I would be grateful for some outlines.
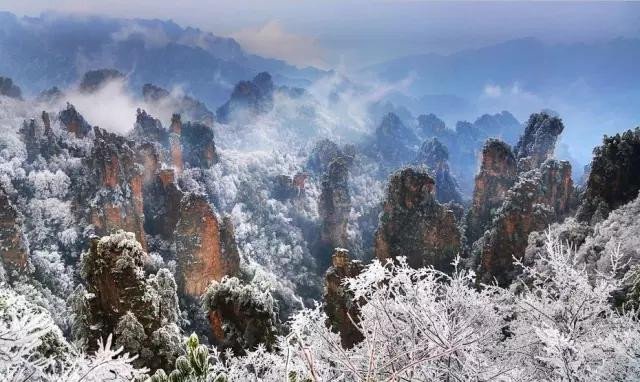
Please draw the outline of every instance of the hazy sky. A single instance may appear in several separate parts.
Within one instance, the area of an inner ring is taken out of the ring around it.
[[[607,39],[620,36],[640,37],[640,2],[477,2],[449,2],[361,0],[217,0],[170,0],[111,0],[107,1],[87,0],[0,0],[0,9],[23,15],[37,15],[47,10],[129,17],[172,19],[182,25],[193,25],[217,34],[236,37],[248,50],[267,56],[287,59],[299,65],[311,64],[328,67],[344,66],[357,67],[404,55],[431,52],[446,53],[521,37],[536,37],[549,42],[588,41]]]

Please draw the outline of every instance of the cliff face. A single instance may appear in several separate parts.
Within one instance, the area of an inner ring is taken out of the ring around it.
[[[513,265],[513,257],[520,259],[524,256],[530,232],[545,230],[548,225],[559,220],[566,215],[570,208],[573,194],[573,184],[571,178],[571,166],[567,161],[560,162],[553,160],[548,160],[541,168],[522,174],[515,185],[508,192],[505,200],[493,219],[491,227],[476,244],[480,251],[479,282],[490,283],[495,279],[500,286],[508,286],[515,276],[517,271]]]
[[[450,170],[448,161],[449,157],[449,150],[437,138],[433,138],[424,142],[417,154],[414,164],[427,166],[429,174],[435,179],[436,185],[435,195],[437,200],[442,203],[447,203],[449,202],[462,203],[462,198],[458,190],[458,185]]]
[[[603,144],[594,150],[594,157],[591,164],[582,203],[577,214],[578,220],[595,223],[606,219],[609,212],[635,199],[640,189],[640,127],[633,130],[629,130],[622,134],[604,138]]]
[[[145,235],[143,227],[144,222],[143,199],[143,172],[142,167],[137,160],[137,156],[134,151],[134,143],[122,137],[95,127],[94,132],[95,137],[91,155],[83,161],[86,168],[90,169],[94,175],[93,182],[93,199],[90,204],[90,221],[98,235],[105,235],[120,229],[135,233],[137,240],[146,248]],[[82,206],[87,201],[78,201],[78,205]]]
[[[170,129],[170,135],[169,139],[170,149],[170,163],[175,169],[178,174],[182,172],[184,165],[182,154],[182,145],[180,139],[182,131],[182,125],[181,118],[179,114],[173,114]]]
[[[170,169],[164,169],[156,172],[152,180],[144,185],[144,215],[145,219],[144,228],[146,233],[152,235],[157,235],[166,240],[172,241],[175,228],[180,217],[180,205],[183,195],[176,182],[174,170]]]
[[[28,260],[28,249],[27,242],[22,229],[22,219],[19,213],[13,205],[4,190],[0,186],[0,259],[5,269],[9,272],[16,271],[20,272],[26,268]]]
[[[325,277],[325,291],[324,295],[325,311],[328,317],[328,323],[334,331],[340,332],[342,346],[346,348],[350,348],[364,338],[362,334],[354,324],[359,321],[359,311],[356,304],[353,300],[353,295],[349,291],[342,283],[345,279],[356,277],[363,270],[363,265],[358,261],[350,261],[347,249],[336,248],[332,256],[332,265],[328,270]]]
[[[93,295],[87,300],[87,326],[92,330],[91,339],[105,338],[110,334],[115,332],[119,319],[128,312],[132,312],[140,323],[151,332],[160,326],[156,318],[158,313],[157,309],[147,292],[147,285],[143,269],[144,259],[147,255],[132,234],[120,231],[114,235],[92,240],[89,250],[83,257],[83,275],[86,282],[87,291]],[[89,341],[90,348],[95,348],[95,341]]]
[[[130,134],[131,139],[133,139],[139,142],[148,142],[158,144],[162,147],[168,146],[169,142],[169,132],[164,128],[159,120],[154,118],[143,110],[137,109],[136,122],[133,130]]]
[[[450,264],[455,256],[459,253],[461,240],[454,213],[438,203],[435,199],[435,181],[424,171],[410,168],[406,168],[397,172],[391,177],[387,192],[387,196],[383,206],[383,211],[375,239],[375,256],[381,260],[402,256],[406,256],[410,266],[418,268],[431,265],[440,270],[447,271],[451,269]]]
[[[124,347],[124,351],[138,354],[138,359],[134,362],[138,366],[145,366],[152,369],[172,367],[177,355],[177,350],[174,344],[180,341],[180,334],[176,324],[180,315],[175,282],[170,272],[166,269],[161,269],[154,275],[146,277],[143,268],[147,256],[133,234],[121,231],[112,235],[93,239],[88,250],[82,257],[82,275],[85,281],[86,291],[79,290],[79,294],[74,296],[76,313],[75,323],[76,329],[82,331],[89,350],[96,350],[97,340],[113,334],[115,345]]]
[[[523,164],[520,164],[525,170],[539,167],[546,160],[552,157],[554,152],[557,139],[564,129],[564,126],[560,118],[543,113],[535,113],[531,115],[525,127],[524,133],[517,144],[514,148],[516,159]]]
[[[316,257],[321,260],[328,258],[335,247],[347,247],[347,228],[348,218],[351,207],[351,200],[348,185],[349,173],[348,162],[345,158],[339,157],[331,162],[327,172],[324,176],[322,181],[320,198],[318,202],[318,208],[321,221],[321,226],[319,242],[316,252]]]
[[[59,116],[61,123],[66,127],[68,132],[72,133],[76,138],[83,138],[87,136],[92,132],[92,128],[85,120],[76,110],[74,106],[68,103],[66,109],[61,112]]]
[[[194,297],[198,297],[202,295],[211,281],[220,281],[224,276],[237,274],[239,268],[239,257],[237,252],[223,246],[223,240],[229,243],[229,229],[225,233],[225,237],[221,238],[220,226],[217,217],[205,197],[197,194],[187,194],[181,199],[179,217],[174,234],[178,258],[176,279],[179,291],[183,294]]]
[[[229,100],[224,105],[217,109],[216,114],[217,120],[223,123],[227,123],[233,119],[238,118],[242,119],[251,118],[269,112],[273,107],[273,100],[274,86],[270,73],[262,72],[257,75],[250,81],[242,81],[236,84]]]
[[[484,146],[482,153],[481,168],[475,179],[475,185],[472,204],[467,216],[466,235],[468,243],[474,243],[489,228],[495,211],[501,206],[506,197],[507,193],[517,178],[517,170],[516,161],[510,147],[506,144],[496,139],[488,139]]]
[[[213,131],[210,127],[200,123],[194,123],[188,122],[182,125],[181,130],[180,138],[182,154],[181,153],[182,160],[187,167],[192,167],[209,168],[218,162],[218,156],[215,145]]]

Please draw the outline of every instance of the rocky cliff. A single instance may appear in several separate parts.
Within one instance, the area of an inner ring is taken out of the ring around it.
[[[177,350],[171,345],[181,338],[176,325],[179,315],[176,287],[170,272],[165,269],[159,271],[155,276],[146,277],[143,269],[147,256],[133,234],[120,231],[112,235],[93,239],[88,250],[82,257],[82,275],[85,282],[86,291],[81,291],[76,297],[76,328],[83,331],[87,346],[91,350],[96,348],[98,339],[113,335],[116,345],[125,346],[125,351],[134,352],[139,355],[139,364],[154,368],[169,367],[177,355]]]
[[[530,232],[545,230],[551,223],[561,220],[570,210],[573,193],[573,184],[571,178],[571,165],[565,161],[548,160],[539,168],[523,174],[509,191],[501,207],[496,211],[491,224],[491,228],[476,244],[476,248],[480,251],[479,282],[484,283],[491,283],[495,280],[500,286],[508,286],[518,272],[513,263],[514,258],[520,259],[524,256]]]
[[[120,229],[135,233],[137,239],[145,249],[146,241],[144,229],[143,184],[143,167],[138,161],[138,157],[134,151],[135,147],[134,143],[120,136],[95,127],[94,132],[95,137],[92,150],[89,156],[83,160],[84,166],[91,171],[93,175],[89,192],[93,199],[89,201],[89,219],[94,228],[97,235],[105,235]],[[79,200],[77,205],[82,206],[87,202]]]
[[[422,165],[426,166],[429,173],[434,179],[436,183],[436,189],[435,194],[438,201],[442,203],[454,202],[457,203],[462,203],[462,198],[458,190],[458,185],[450,170],[448,161],[449,157],[449,150],[437,138],[433,138],[423,143],[414,161],[414,165]]]
[[[409,265],[413,267],[431,266],[444,271],[451,270],[451,263],[460,250],[461,238],[453,211],[447,209],[435,200],[435,182],[424,170],[409,168],[405,168],[394,173],[389,182],[378,229],[375,238],[375,255],[379,260],[391,259],[401,256],[406,256]]]
[[[520,167],[524,170],[533,169],[538,167],[546,160],[552,157],[554,152],[557,139],[564,129],[564,125],[559,117],[553,116],[544,112],[532,114],[526,124],[524,133],[514,148],[515,155]]]
[[[332,255],[332,265],[327,271],[325,278],[325,288],[324,295],[325,309],[328,319],[328,324],[332,329],[340,334],[342,346],[346,348],[350,348],[363,339],[363,335],[354,323],[359,322],[359,310],[355,301],[353,301],[353,295],[343,283],[345,279],[358,276],[363,269],[363,264],[358,261],[350,260],[348,251],[341,248],[336,248]]]
[[[229,123],[232,119],[239,118],[242,120],[269,112],[273,107],[273,100],[274,86],[270,73],[262,72],[257,75],[250,81],[240,81],[234,88],[229,100],[226,103],[216,110],[216,119],[222,123]]]
[[[1,186],[0,188],[0,259],[6,271],[10,273],[14,271],[21,272],[27,267],[28,261],[28,244],[23,232],[22,223],[22,218],[19,213],[9,199],[9,197]]]
[[[594,149],[594,155],[586,183],[586,187],[582,197],[582,203],[577,214],[578,220],[595,223],[604,220],[608,216],[609,212],[632,200],[637,196],[640,189],[640,127],[614,136],[605,137],[602,145]]]
[[[344,157],[338,157],[331,162],[327,172],[323,177],[322,181],[320,198],[318,202],[318,209],[321,224],[319,241],[315,253],[318,260],[322,263],[326,263],[334,248],[347,246],[347,227],[348,219],[351,207],[351,201],[348,184],[349,174],[349,163]]]
[[[217,217],[212,208],[204,196],[190,193],[183,197],[180,203],[179,218],[177,222],[174,234],[178,259],[177,260],[176,279],[180,293],[192,297],[198,297],[202,295],[211,281],[220,281],[224,276],[237,274],[239,267],[239,257],[237,251],[223,246],[223,239],[229,243],[229,236],[221,239],[220,225]],[[228,229],[226,235],[232,234]]]
[[[517,167],[515,158],[509,146],[505,143],[496,139],[488,139],[483,148],[480,171],[476,176],[472,204],[467,215],[466,228],[466,241],[471,244],[481,237],[490,225],[497,209],[501,206],[505,199],[508,191],[517,179]]]

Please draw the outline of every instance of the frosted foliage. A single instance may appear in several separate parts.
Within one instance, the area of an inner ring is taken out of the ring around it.
[[[586,238],[585,242],[579,249],[577,255],[580,260],[601,271],[611,272],[611,265],[606,255],[618,250],[629,267],[640,266],[640,197],[612,212],[605,221],[598,223],[594,228],[594,233],[590,236]],[[621,270],[626,272],[627,268]]]
[[[42,171],[33,171],[28,175],[28,179],[34,190],[35,195],[34,196],[41,199],[50,198],[64,198],[67,194],[70,183],[70,179],[65,173],[60,170],[58,170],[54,173],[48,170]]]
[[[47,312],[31,303],[5,286],[0,291],[0,358],[0,379],[4,381],[56,381],[78,382],[83,381],[128,381],[143,374],[146,370],[134,368],[130,363],[136,358],[122,353],[122,349],[112,349],[111,337],[99,342],[98,350],[93,355],[85,355],[66,343],[60,331],[55,325]]]
[[[310,268],[313,264],[303,230],[305,224],[311,224],[318,219],[317,202],[319,191],[316,183],[308,182],[304,193],[294,200],[282,202],[270,197],[270,179],[282,174],[291,176],[303,170],[302,165],[305,158],[274,151],[243,153],[233,150],[226,150],[221,152],[221,162],[213,168],[205,173],[204,181],[210,193],[217,196],[218,204],[222,211],[231,215],[235,230],[235,236],[243,259],[254,261],[286,282],[299,285],[308,283],[311,272]]]
[[[0,134],[0,185],[8,191],[13,191],[12,180],[23,179],[26,175],[25,171],[21,167],[27,156],[25,145],[19,138],[18,131],[30,111],[28,105],[22,102],[2,96],[0,96],[0,130],[3,134]]]
[[[373,263],[359,276],[346,282],[360,308],[359,328],[366,339],[347,351],[341,347],[339,336],[325,327],[326,317],[321,307],[303,310],[292,319],[290,335],[280,338],[280,352],[271,355],[260,348],[244,357],[230,359],[225,366],[225,374],[262,381],[281,380],[283,375],[315,381],[424,381],[428,380],[581,381],[609,381],[634,380],[640,373],[640,362],[637,357],[640,346],[640,331],[634,312],[620,313],[609,304],[610,293],[620,287],[621,281],[614,276],[622,256],[617,251],[606,255],[612,265],[612,272],[591,274],[576,261],[575,253],[562,245],[556,237],[549,236],[545,250],[531,267],[523,266],[527,281],[506,290],[491,285],[477,290],[473,272],[457,270],[450,277],[433,269],[411,269],[402,261],[396,264]]]

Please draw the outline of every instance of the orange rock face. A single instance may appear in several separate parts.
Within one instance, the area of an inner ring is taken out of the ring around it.
[[[475,179],[475,185],[472,205],[467,218],[466,236],[469,243],[473,243],[490,227],[492,216],[505,200],[507,193],[517,178],[517,164],[510,147],[505,143],[495,139],[489,139],[483,147],[481,169]]]
[[[28,260],[28,249],[26,244],[26,240],[22,231],[22,224],[20,215],[10,201],[4,190],[0,187],[0,259],[7,270],[10,271],[14,270],[21,271],[26,268]]]
[[[526,249],[530,232],[545,230],[549,224],[559,220],[569,212],[573,201],[573,184],[571,178],[571,165],[567,162],[560,162],[553,160],[547,160],[541,168],[522,175],[518,181],[509,191],[507,197],[493,220],[491,230],[486,232],[482,240],[479,274],[479,281],[485,283],[491,283],[495,281],[501,286],[508,286],[518,272],[513,265],[513,258],[522,259]]]
[[[183,197],[180,206],[180,216],[174,234],[178,259],[177,274],[177,280],[179,291],[183,294],[194,297],[202,296],[210,282],[214,280],[219,281],[226,275],[232,275],[238,272],[239,264],[239,257],[231,251],[223,251],[219,222],[213,210],[204,196],[193,194],[188,194]]]
[[[98,235],[106,235],[119,229],[135,233],[137,239],[146,249],[146,242],[144,229],[143,186],[143,176],[144,172],[133,149],[133,143],[121,137],[96,128],[93,151],[84,164],[95,172],[97,182],[94,186],[95,195],[90,207],[90,221],[94,226]]]

